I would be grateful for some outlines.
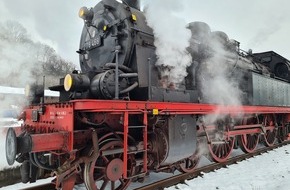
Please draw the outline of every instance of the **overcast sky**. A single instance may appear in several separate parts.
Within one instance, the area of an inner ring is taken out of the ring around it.
[[[241,47],[246,50],[252,48],[254,52],[273,50],[290,60],[290,0],[255,0],[238,0],[178,0],[186,5],[180,16],[186,18],[186,22],[195,21],[202,21],[206,22],[211,26],[212,30],[221,30],[227,33],[229,37],[241,42]],[[53,46],[61,56],[62,56],[78,65],[78,57],[75,52],[78,48],[83,22],[78,16],[79,7],[85,6],[92,7],[99,0],[5,0],[0,0],[0,21],[11,20],[16,20],[23,24],[34,39],[39,40]],[[163,0],[165,4],[170,1]],[[173,24],[172,28],[176,30]]]

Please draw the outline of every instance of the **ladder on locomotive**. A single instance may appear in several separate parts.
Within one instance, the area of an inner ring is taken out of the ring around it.
[[[137,177],[143,177],[146,175],[147,171],[147,145],[148,141],[147,136],[147,128],[148,124],[147,117],[147,113],[146,111],[138,113],[137,115],[143,115],[143,125],[137,126],[129,126],[129,117],[130,113],[127,111],[125,111],[124,114],[124,152],[123,156],[124,164],[123,166],[124,170],[123,177],[126,179],[131,179]],[[133,154],[139,154],[139,153],[143,154],[143,161],[142,159],[143,164],[143,168],[142,172],[133,176],[129,176],[127,175],[128,161],[128,155]],[[135,129],[142,130],[142,133],[139,133],[143,135],[143,145],[142,149],[133,150],[129,150],[128,139],[128,137],[130,129]],[[133,114],[136,115],[136,113]]]

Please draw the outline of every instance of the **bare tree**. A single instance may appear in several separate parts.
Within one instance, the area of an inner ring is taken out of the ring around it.
[[[67,73],[71,72],[74,68],[74,65],[70,62],[65,60],[59,56],[53,48],[45,44],[39,42],[35,42],[31,39],[26,30],[20,23],[13,21],[9,21],[5,23],[0,23],[0,72],[4,72],[0,77],[0,84],[3,85],[17,86],[36,81],[41,81],[42,76],[47,76],[47,84],[52,85],[58,83],[58,78],[63,77]]]

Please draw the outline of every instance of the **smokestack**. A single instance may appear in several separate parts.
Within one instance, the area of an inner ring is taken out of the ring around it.
[[[124,3],[133,8],[140,10],[140,0],[122,0]]]

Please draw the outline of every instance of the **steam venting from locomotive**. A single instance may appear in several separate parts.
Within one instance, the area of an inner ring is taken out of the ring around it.
[[[156,65],[160,67],[162,76],[168,83],[172,82],[179,87],[184,80],[184,79],[188,74],[188,68],[191,64],[195,64],[193,60],[197,60],[196,57],[192,57],[188,50],[189,49],[194,49],[195,43],[208,43],[206,48],[210,49],[210,56],[203,57],[201,63],[198,64],[203,65],[199,71],[198,80],[200,81],[201,93],[204,101],[222,104],[241,105],[241,92],[237,83],[239,76],[232,76],[230,75],[233,65],[228,63],[237,61],[237,57],[236,52],[231,51],[225,47],[225,43],[230,42],[226,35],[222,38],[221,33],[211,33],[209,27],[207,31],[202,29],[203,25],[199,26],[197,24],[191,34],[189,29],[192,27],[184,28],[187,24],[181,13],[185,9],[182,1],[169,0],[165,4],[159,0],[150,0],[145,2],[146,3],[145,14],[147,19],[147,23],[153,28],[155,40],[154,44],[156,47],[157,61]],[[197,31],[202,31],[204,34],[197,37]]]
[[[227,42],[223,42],[217,37],[215,37],[208,42],[213,52],[211,56],[203,62],[201,63],[203,66],[201,72],[200,78],[201,84],[201,89],[204,99],[205,100],[210,102],[217,103],[223,105],[241,105],[241,97],[242,93],[238,85],[239,78],[243,77],[241,76],[233,75],[234,65],[230,64],[238,61],[237,55],[236,55],[225,48],[223,44]]]
[[[182,12],[184,8],[182,3],[178,2],[180,1],[170,0],[165,2],[160,0],[150,0],[145,2],[146,4],[145,13],[149,26],[153,28],[154,34],[155,39],[154,44],[156,47],[157,62],[156,65],[160,66],[162,78],[168,83],[174,83],[177,87],[182,83],[187,75],[186,69],[191,63],[192,58],[187,49],[191,35],[190,31],[186,27],[186,22],[183,18],[179,16]]]
[[[23,43],[18,42],[14,39],[15,41],[12,42],[1,38],[0,42],[0,46],[6,48],[2,48],[0,52],[0,59],[1,65],[0,63],[1,77],[2,83],[8,86],[25,86],[26,84],[30,84],[35,82],[34,73],[39,72],[41,65],[36,63],[38,62],[34,58],[37,53],[37,49],[32,46],[28,43],[23,42]],[[25,102],[22,97],[15,96],[1,95],[1,103],[0,112],[6,109],[11,107],[11,105],[20,105],[22,106]],[[18,23],[11,22],[7,22],[6,25],[11,27]],[[29,49],[31,51],[26,51]]]

